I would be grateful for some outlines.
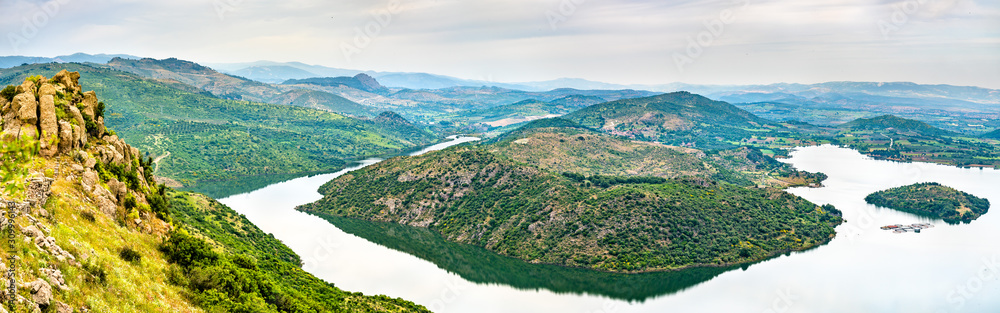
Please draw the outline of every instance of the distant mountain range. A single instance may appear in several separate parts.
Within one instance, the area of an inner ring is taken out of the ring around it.
[[[116,57],[128,59],[140,59],[141,57],[131,55],[119,54],[96,54],[94,55],[82,53],[74,53],[76,54],[51,57],[19,56],[0,56],[0,68],[9,68],[25,64],[48,63],[84,63],[88,62],[93,63],[106,63]]]
[[[452,113],[468,110],[481,110],[528,100],[549,101],[568,96],[591,96],[597,98],[584,101],[589,104],[628,98],[651,96],[662,92],[688,91],[715,100],[728,102],[764,118],[776,121],[799,121],[819,125],[837,125],[859,118],[868,118],[888,114],[922,121],[942,129],[972,134],[981,134],[1000,127],[1000,90],[976,87],[941,85],[925,85],[906,82],[830,82],[814,84],[785,83],[762,85],[704,85],[677,83],[650,85],[623,85],[572,78],[564,78],[546,81],[513,83],[466,79],[427,73],[385,72],[344,69],[294,62],[259,61],[255,62],[205,64],[212,73],[194,71],[197,63],[185,61],[188,65],[175,64],[164,68],[162,64],[152,64],[132,55],[78,54],[50,58],[20,56],[0,57],[0,67],[16,66],[23,63],[80,62],[106,63],[113,68],[175,84],[177,88],[191,88],[180,85],[194,86],[193,92],[206,91],[220,98],[291,104],[303,103],[341,113],[371,117],[381,111],[392,110],[412,120],[430,123],[461,116]],[[361,73],[389,90],[367,90],[356,85],[327,82],[355,77]],[[535,117],[564,113],[562,109],[541,106],[541,110],[529,110],[521,112],[549,112]],[[296,89],[309,89],[326,94],[301,92]],[[334,104],[326,105],[320,99],[335,99]],[[168,59],[161,63],[170,63],[177,59]],[[304,99],[294,98],[303,95],[311,96]]]

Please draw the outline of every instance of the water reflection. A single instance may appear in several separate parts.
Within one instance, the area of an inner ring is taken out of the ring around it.
[[[341,230],[385,247],[412,255],[430,262],[471,282],[506,285],[523,290],[545,289],[558,293],[588,294],[605,296],[615,299],[640,302],[653,297],[675,293],[711,279],[724,272],[750,266],[704,267],[673,271],[633,274],[621,274],[544,264],[533,264],[500,255],[477,246],[447,241],[437,233],[425,228],[382,222],[375,222],[334,216],[320,213],[315,215],[328,221]]]

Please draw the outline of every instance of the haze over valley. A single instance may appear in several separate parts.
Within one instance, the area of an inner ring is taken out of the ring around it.
[[[0,45],[0,230],[11,239],[2,250],[2,312],[862,312],[866,311],[989,312],[999,310],[1000,218],[991,209],[1000,197],[1000,7],[983,1],[689,1],[682,3],[573,1],[307,1],[273,2],[221,0],[148,3],[13,0],[0,3],[0,27],[8,40]]]

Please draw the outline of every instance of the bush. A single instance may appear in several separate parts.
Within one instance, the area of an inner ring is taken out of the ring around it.
[[[8,101],[12,101],[14,97],[16,94],[16,87],[11,85],[7,85],[1,92],[0,90],[0,95]]]
[[[95,222],[96,220],[95,216],[94,216],[93,212],[89,211],[81,211],[80,215],[83,219],[88,221],[91,222]]]
[[[189,235],[181,231],[172,231],[168,240],[160,246],[160,250],[166,255],[167,259],[170,263],[176,263],[183,267],[189,267],[196,264],[214,264],[219,256],[212,250],[210,245],[203,240]]]
[[[135,264],[139,264],[141,261],[141,254],[129,247],[124,247],[120,250],[119,257],[124,261]]]
[[[102,264],[95,262],[86,262],[83,264],[83,268],[87,274],[85,279],[88,283],[92,283],[102,285],[107,282],[107,273]]]

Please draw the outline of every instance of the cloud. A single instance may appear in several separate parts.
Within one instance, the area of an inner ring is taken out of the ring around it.
[[[0,55],[23,54],[48,56],[78,52],[125,53],[161,58],[174,57],[201,62],[235,62],[261,60],[296,61],[339,67],[395,71],[423,71],[471,78],[492,77],[498,80],[519,81],[572,77],[624,83],[666,83],[671,82],[720,83],[820,82],[833,80],[910,81],[1000,87],[1000,2],[965,0],[817,0],[813,1],[767,0],[608,1],[594,0],[343,0],[339,1],[189,0],[165,1],[114,0],[0,0],[0,35],[20,34],[25,25],[40,26],[35,35],[16,46],[0,41]],[[674,54],[684,55],[699,35],[712,41],[680,71]],[[346,58],[342,46],[356,43],[367,28],[379,30],[358,52]],[[47,4],[58,3],[61,8],[42,26],[29,21]],[[721,30],[713,28],[721,18],[727,19]],[[384,24],[389,7],[395,8]]]

